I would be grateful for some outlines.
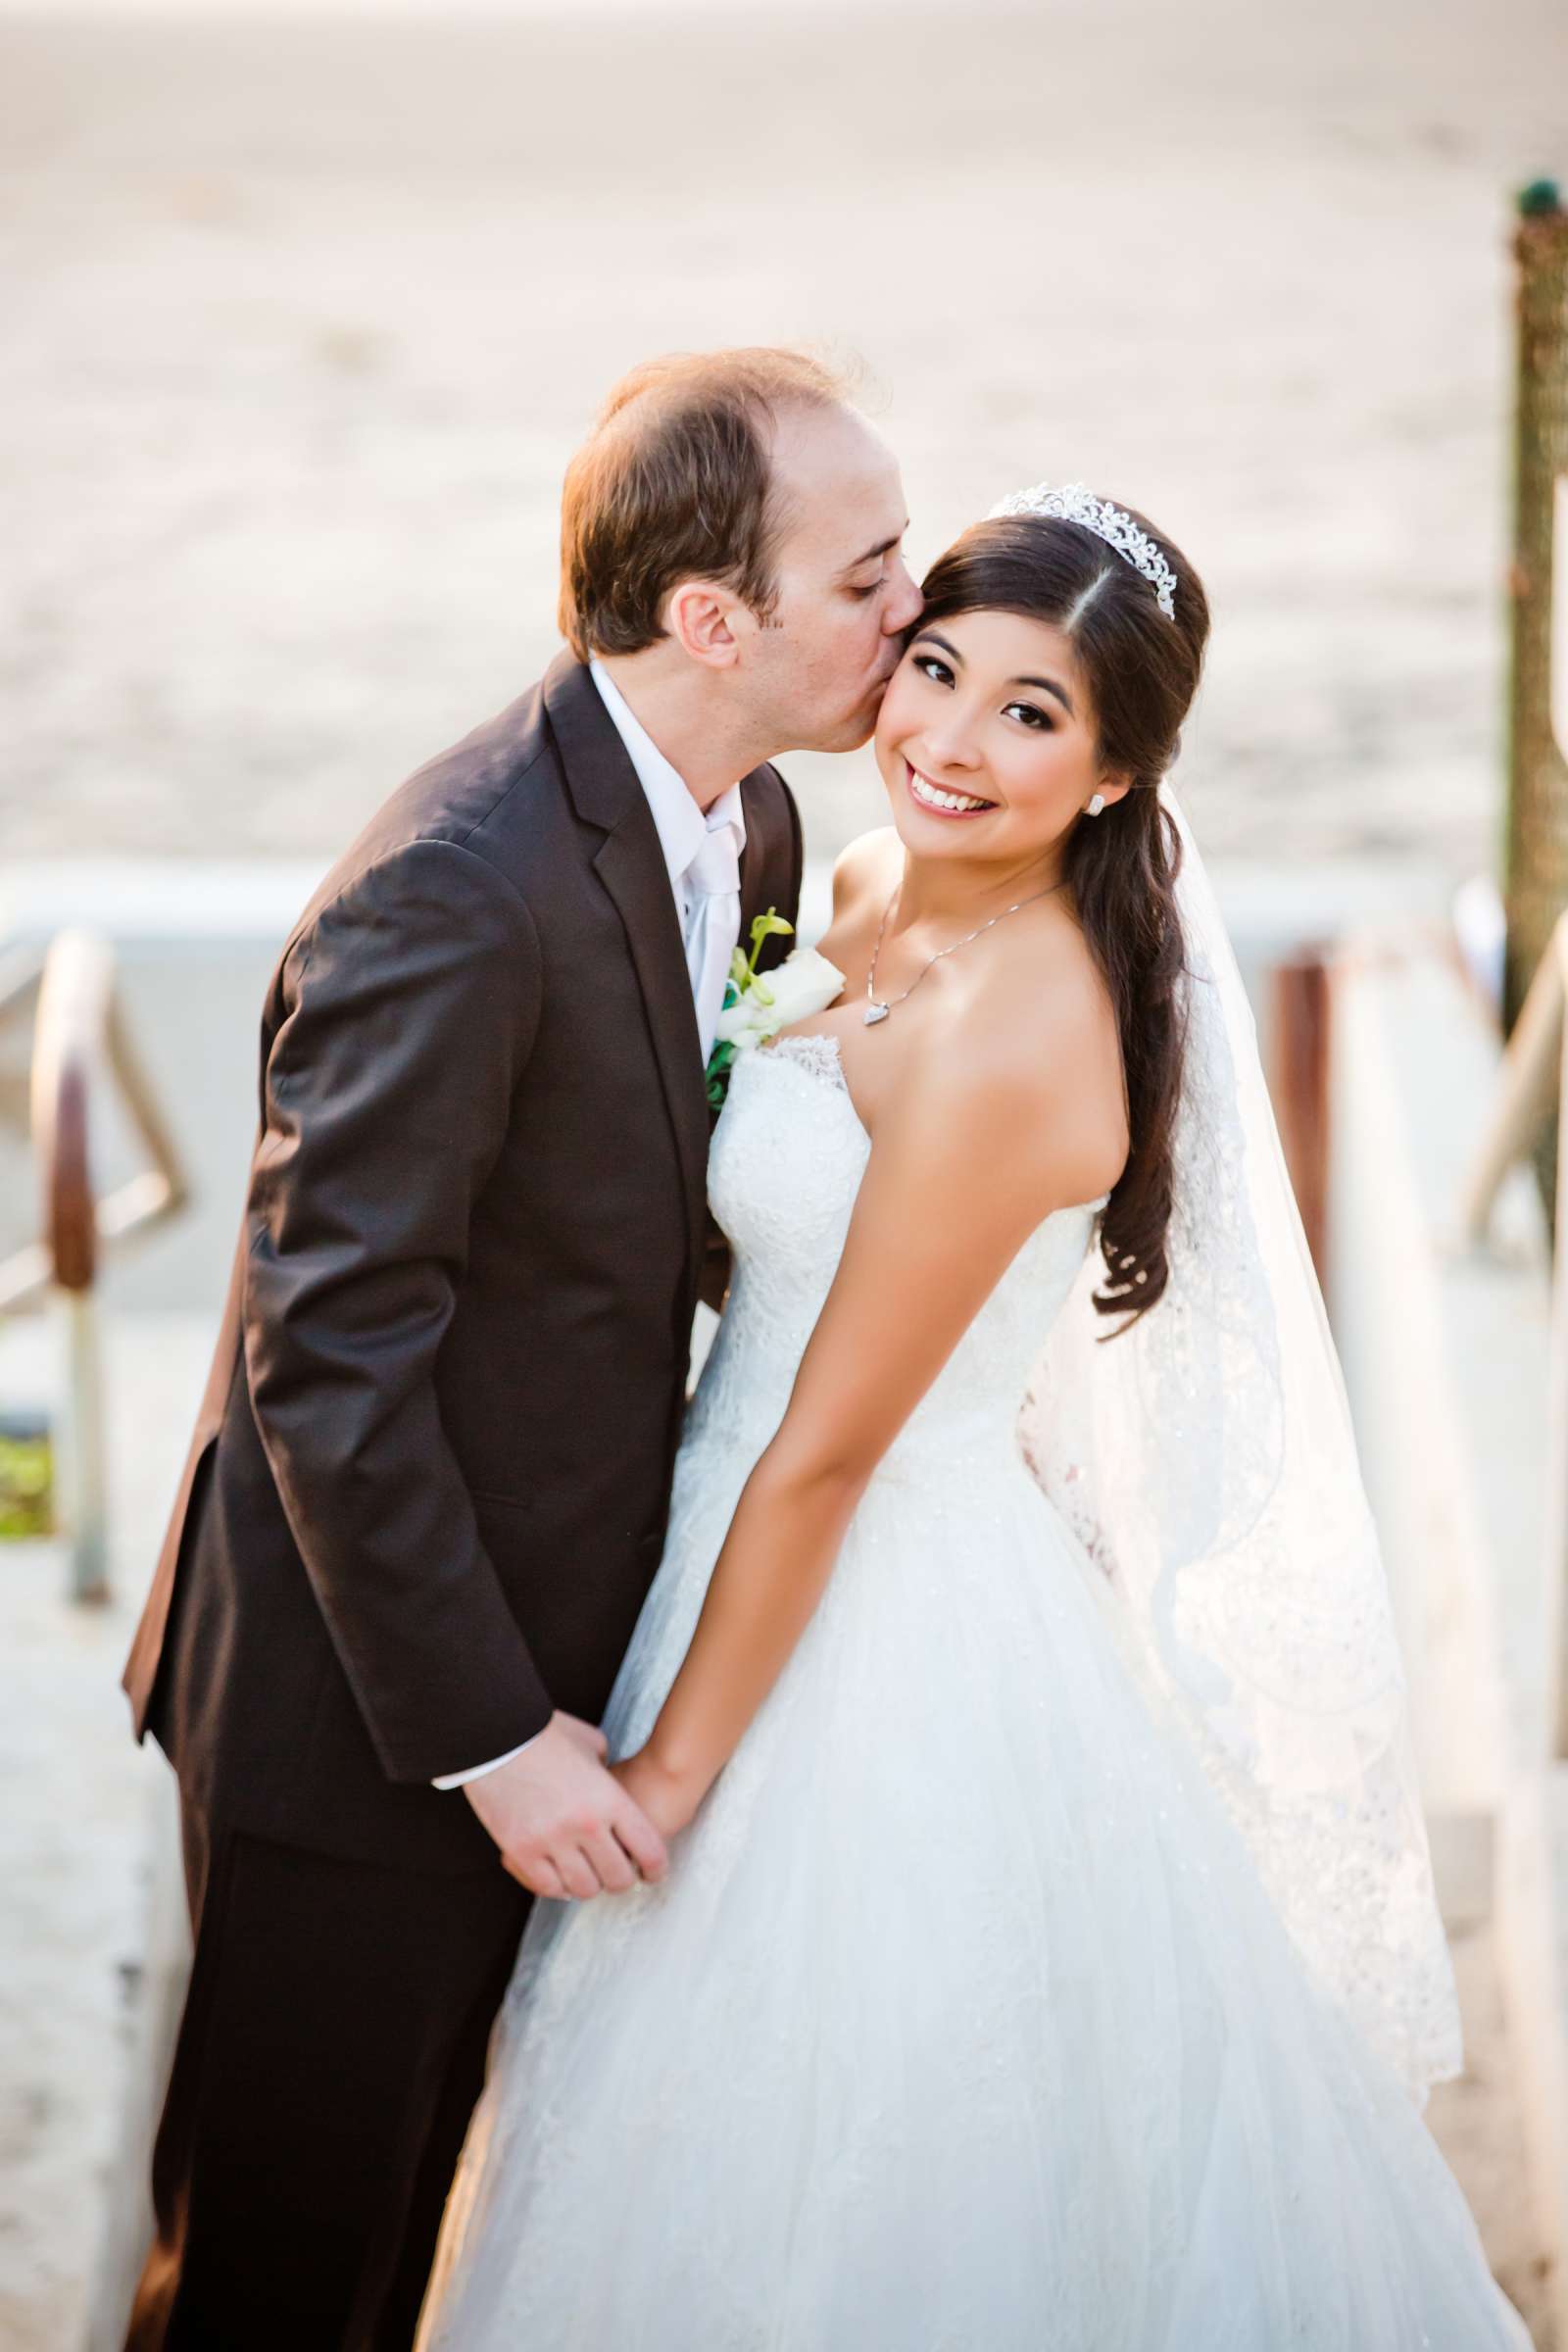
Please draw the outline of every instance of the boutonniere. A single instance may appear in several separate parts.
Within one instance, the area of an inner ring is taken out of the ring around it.
[[[707,1099],[713,1111],[722,1106],[735,1055],[772,1037],[778,1029],[831,1004],[843,991],[845,975],[815,950],[798,947],[775,969],[763,976],[755,967],[764,940],[771,935],[792,935],[795,927],[770,908],[751,923],[752,949],[750,956],[736,946],[707,1071]]]

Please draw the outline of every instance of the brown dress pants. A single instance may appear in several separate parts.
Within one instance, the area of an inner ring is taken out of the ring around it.
[[[153,2161],[156,2233],[130,2316],[126,2352],[407,2352],[412,2341],[449,2186],[482,2079],[490,2030],[510,1976],[529,1898],[502,1870],[444,1877],[322,1855],[217,1826],[187,1806],[182,1819],[194,1936],[193,1966]]]

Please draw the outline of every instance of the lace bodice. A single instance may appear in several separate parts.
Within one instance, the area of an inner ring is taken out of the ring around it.
[[[835,1038],[784,1033],[771,1044],[738,1054],[710,1151],[708,1198],[735,1254],[731,1296],[693,1408],[694,1432],[718,1416],[721,1427],[778,1425],[808,1341],[833,1282],[871,1147],[850,1093]],[[1070,1291],[1108,1193],[1051,1213],[1017,1253],[891,1449],[884,1466],[893,1471],[918,1461],[951,1466],[956,1446],[989,1439],[1008,1448],[1030,1374],[1052,1321]]]

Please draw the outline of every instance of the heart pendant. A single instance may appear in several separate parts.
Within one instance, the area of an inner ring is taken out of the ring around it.
[[[873,1003],[867,1005],[864,1015],[864,1025],[874,1025],[888,1017],[890,1008],[886,1004]]]

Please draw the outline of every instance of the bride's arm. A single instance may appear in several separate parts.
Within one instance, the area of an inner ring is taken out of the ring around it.
[[[1049,1213],[1102,1191],[1103,1130],[1091,1124],[1097,1089],[1085,1061],[1100,1046],[1087,1021],[1078,1039],[1054,1036],[1050,1068],[1019,1070],[1017,1054],[944,1057],[942,1066],[911,1072],[883,1109],[837,1273],[800,1366],[783,1422],[749,1477],[714,1569],[690,1647],[645,1748],[616,1769],[664,1831],[688,1821],[774,1683],[822,1593],[851,1516],[874,1469],[1018,1250]]]

